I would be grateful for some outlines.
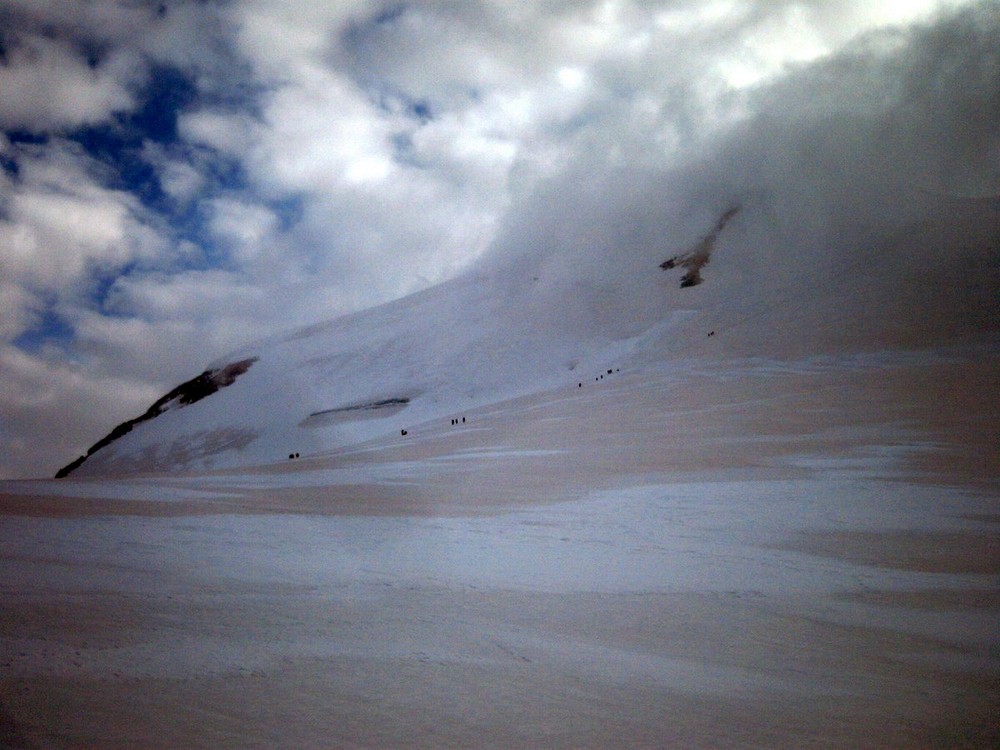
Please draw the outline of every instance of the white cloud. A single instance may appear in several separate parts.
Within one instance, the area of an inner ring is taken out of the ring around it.
[[[180,206],[187,206],[207,186],[209,181],[204,171],[206,156],[195,149],[169,149],[160,144],[147,140],[142,145],[142,159],[155,169],[161,189]]]
[[[907,194],[909,180],[936,191],[983,194],[1000,192],[995,81],[996,4],[926,0],[817,2],[565,0],[545,3],[264,0],[166,3],[163,15],[151,4],[98,0],[80,3],[10,0],[0,12],[6,60],[0,66],[0,125],[48,134],[49,141],[29,146],[0,141],[0,154],[17,162],[16,172],[0,171],[0,342],[11,342],[52,311],[74,330],[64,349],[32,354],[0,345],[8,375],[27,387],[33,377],[49,378],[51,398],[84,424],[98,423],[72,404],[99,411],[117,398],[100,387],[104,378],[123,376],[134,393],[149,393],[195,374],[205,361],[260,335],[385,300],[455,274],[492,248],[500,256],[548,247],[566,268],[638,261],[606,249],[637,245],[654,254],[664,226],[687,215],[692,227],[735,193],[783,203],[781,231],[813,248],[850,214],[880,228],[907,218],[925,204]],[[151,166],[170,206],[159,215],[79,148],[60,139],[78,125],[106,123],[139,105],[145,76],[158,65],[177,66],[199,94],[179,118],[176,143],[145,142],[133,158]],[[956,5],[979,7],[981,32],[922,37],[923,54],[912,50],[909,24]],[[0,416],[16,413],[26,435],[31,403],[8,399]],[[102,299],[89,295],[98,276],[111,286]],[[898,26],[896,34],[864,36],[883,24]],[[957,60],[968,74],[961,80],[949,65]]]
[[[258,126],[253,117],[241,112],[220,111],[211,109],[202,109],[182,114],[178,117],[177,126],[184,140],[193,144],[211,147],[227,155],[237,156],[245,154],[259,137]]]
[[[100,168],[76,146],[55,141],[46,146],[8,147],[5,153],[16,158],[19,168],[17,181],[7,179],[0,228],[0,268],[6,281],[34,294],[56,297],[73,294],[93,273],[113,271],[129,262],[162,254],[168,246],[152,227],[142,220],[143,210],[134,196],[127,192],[105,188],[99,183]],[[11,314],[23,320],[24,315]]]
[[[209,209],[211,213],[210,226],[212,232],[220,243],[229,249],[231,256],[242,266],[253,262],[261,252],[266,250],[278,227],[278,219],[272,211],[264,206],[251,204],[244,201],[224,197],[209,201]]]
[[[132,253],[126,242],[125,227],[128,217],[126,207],[112,196],[67,195],[45,192],[24,192],[10,201],[10,222],[0,226],[3,230],[12,225],[12,231],[1,240],[8,250],[3,262],[7,272],[44,287],[56,286],[82,274],[87,262],[94,261],[110,265],[119,265],[128,259]]]
[[[58,129],[105,121],[114,108],[100,105],[116,104],[127,110],[134,102],[135,87],[143,82],[149,63],[176,67],[197,75],[203,89],[217,88],[220,83],[233,83],[233,60],[226,50],[227,42],[217,4],[193,0],[172,0],[163,3],[98,0],[53,3],[49,0],[7,0],[0,8],[0,26],[9,62],[16,61],[9,73],[38,82],[42,87],[36,91],[20,90],[18,97],[5,88],[5,101],[0,103],[0,112],[7,106],[14,110],[27,111],[29,103],[42,107],[38,116],[68,108],[67,114],[74,114],[70,103],[88,108],[91,117],[82,121],[77,117],[59,119],[50,126]],[[38,100],[57,91],[69,101],[43,103]],[[130,104],[119,98],[122,91],[129,93]],[[41,126],[43,119],[32,119],[33,127]],[[80,101],[85,95],[94,95],[88,103]],[[108,94],[116,92],[109,102]]]
[[[233,24],[236,40],[241,51],[252,64],[259,77],[267,83],[294,80],[303,67],[314,63],[326,51],[331,35],[340,30],[354,17],[369,14],[381,4],[367,0],[339,0],[335,3],[317,3],[310,0],[250,0],[230,5],[227,9]]]
[[[264,124],[256,150],[253,155],[254,174],[262,183],[287,191],[334,189],[342,185],[362,187],[390,179],[394,171],[391,148],[391,122],[377,113],[361,92],[333,72],[321,69],[310,69],[300,76],[294,85],[285,86],[267,99]]]
[[[0,342],[12,341],[18,337],[36,321],[38,311],[42,306],[37,294],[26,288],[23,284],[11,279],[0,279]]]
[[[0,347],[0,426],[0,476],[51,476],[59,468],[84,450],[114,425],[139,413],[160,395],[161,385],[146,379],[131,379],[112,373],[97,377],[69,363],[24,353],[12,347]]]
[[[29,36],[18,40],[5,52],[6,64],[0,67],[0,127],[37,131],[68,128],[105,121],[112,112],[130,109],[135,104],[129,87],[135,77],[136,58],[127,52],[120,53],[97,67],[89,66],[85,58],[64,42],[37,36]]]

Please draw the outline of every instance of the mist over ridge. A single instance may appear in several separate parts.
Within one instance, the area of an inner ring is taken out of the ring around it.
[[[173,144],[144,146],[143,156],[178,207],[186,201],[212,224],[198,233],[216,243],[199,249],[183,243],[162,263],[158,220],[121,188],[90,191],[110,229],[125,216],[141,225],[143,241],[127,259],[89,235],[81,263],[59,273],[19,252],[5,256],[18,292],[8,296],[12,342],[2,359],[12,465],[41,450],[76,456],[117,421],[133,417],[206,366],[222,366],[313,330],[348,331],[348,343],[319,346],[310,358],[342,379],[343,393],[316,392],[318,380],[289,385],[289,408],[317,410],[447,389],[480,399],[569,380],[572,363],[645,352],[636,361],[654,362],[705,350],[695,331],[726,329],[712,356],[803,355],[835,347],[916,349],[994,339],[997,327],[1000,21],[996,2],[940,3],[921,15],[893,17],[844,5],[837,23],[813,8],[814,49],[773,46],[764,30],[792,23],[780,8],[710,19],[692,35],[688,15],[624,5],[612,19],[579,2],[521,41],[532,53],[520,56],[510,37],[493,66],[460,68],[441,86],[415,72],[419,34],[434,28],[478,28],[455,58],[471,61],[511,19],[468,6],[454,18],[436,4],[381,14],[363,3],[342,14],[320,12],[316,22],[330,24],[329,48],[300,50],[323,73],[317,81],[289,78],[257,58],[253,23],[234,49],[258,62],[240,74],[268,74],[256,115],[193,104],[177,113]],[[59,167],[83,180],[98,158],[73,141],[25,139],[4,142],[10,230],[52,217],[36,190]],[[323,119],[278,117],[303,107],[328,73],[355,127],[321,134]],[[657,268],[668,258],[690,252],[735,205],[693,287],[678,289],[683,274]],[[237,158],[253,194],[196,180],[195,169]],[[568,63],[572,29],[601,29],[633,45],[600,44]],[[363,375],[345,364],[354,349],[366,347]],[[429,343],[411,358],[408,337]],[[107,278],[92,280],[90,266],[109,269]],[[740,49],[760,67],[740,68]],[[232,19],[222,14],[216,31],[223,35]],[[108,406],[105,383],[121,394]]]

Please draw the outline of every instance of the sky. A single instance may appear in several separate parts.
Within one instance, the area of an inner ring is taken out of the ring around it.
[[[0,478],[47,476],[216,358],[260,338],[388,301],[501,258],[511,263],[544,243],[554,264],[579,261],[596,275],[628,238],[656,236],[671,218],[693,212],[709,223],[731,202],[763,190],[787,208],[787,227],[808,251],[818,223],[899,223],[931,207],[934,195],[1000,195],[1000,3],[951,0],[539,0],[428,0],[424,2],[281,0],[0,0]],[[581,209],[589,219],[589,235],[579,234]]]

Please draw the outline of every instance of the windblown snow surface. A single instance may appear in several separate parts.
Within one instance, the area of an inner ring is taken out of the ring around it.
[[[557,248],[492,264],[417,295],[234,352],[207,369],[254,360],[236,380],[196,402],[165,410],[97,451],[66,480],[4,482],[0,496],[0,744],[4,747],[996,747],[1000,703],[998,506],[997,207],[995,201],[954,200],[919,222],[844,252],[826,267],[747,252],[768,243],[764,208],[747,200],[716,237],[696,287],[659,263],[703,243],[727,205],[682,224],[675,243],[640,242],[635,252],[574,262]]]
[[[486,252],[460,275],[402,299],[190,363],[190,379],[79,453],[52,459],[74,467],[64,479],[0,482],[0,748],[724,748],[1000,748],[1000,167],[997,3],[984,1],[938,23],[859,38],[841,50],[746,89],[693,96],[668,75],[650,101],[622,72],[649,63],[641,78],[657,78],[659,59],[611,49],[591,66],[604,82],[601,106],[538,137],[571,140],[565,150],[516,153]],[[711,39],[692,31],[690,44],[741,48],[751,32]],[[748,3],[720,14],[718,30],[765,5]],[[304,28],[311,48],[326,49],[322,27]],[[527,182],[518,175],[521,158],[539,160]],[[379,16],[412,18],[386,3]]]

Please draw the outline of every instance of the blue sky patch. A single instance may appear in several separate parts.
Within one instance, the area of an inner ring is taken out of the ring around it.
[[[73,328],[49,306],[43,313],[37,323],[18,337],[14,339],[13,344],[21,350],[31,353],[35,353],[47,346],[55,345],[65,349],[72,341],[74,336]]]
[[[175,68],[161,67],[152,71],[151,82],[147,89],[143,106],[129,118],[131,126],[137,129],[146,138],[162,143],[170,143],[177,140],[177,117],[186,108],[194,102],[198,94],[194,81]]]
[[[127,191],[136,195],[144,205],[158,211],[169,211],[167,198],[161,188],[154,169],[140,157],[140,149],[146,140],[166,145],[177,143],[177,119],[179,114],[197,98],[197,90],[193,81],[175,68],[160,67],[154,70],[144,96],[145,102],[135,113],[117,115],[112,124],[81,128],[70,134],[68,138],[83,147],[88,155],[113,170],[115,177],[107,187]]]

